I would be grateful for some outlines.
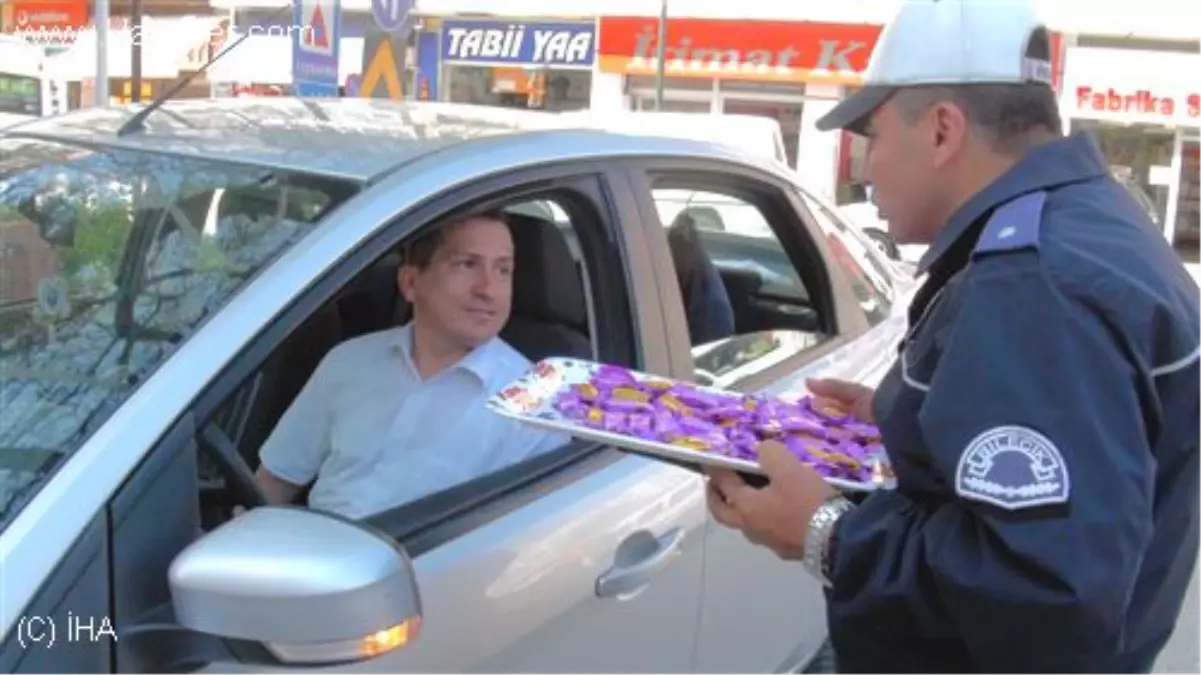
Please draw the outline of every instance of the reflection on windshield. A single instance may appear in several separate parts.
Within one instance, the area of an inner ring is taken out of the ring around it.
[[[95,152],[42,141],[0,138],[0,524],[6,524],[49,472],[74,450],[205,320],[272,259],[312,229],[314,220],[334,202],[332,194],[288,183],[291,179],[266,170],[195,159],[116,150]]]

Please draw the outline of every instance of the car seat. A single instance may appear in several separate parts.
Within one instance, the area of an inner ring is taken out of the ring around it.
[[[567,356],[587,359],[593,356],[588,334],[587,306],[579,271],[562,234],[551,221],[527,215],[507,213],[515,250],[512,315],[499,336],[533,362],[552,356]]]

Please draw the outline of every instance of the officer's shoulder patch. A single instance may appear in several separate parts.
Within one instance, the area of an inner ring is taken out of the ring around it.
[[[1025,194],[999,206],[986,224],[973,251],[973,256],[983,253],[1017,250],[1027,248],[1037,248],[1041,227],[1042,213],[1046,198],[1046,191],[1037,191]]]
[[[1010,425],[991,428],[977,435],[967,446],[960,457],[955,475],[955,491],[962,498],[991,504],[1007,510],[1017,510],[1032,507],[1067,503],[1070,493],[1070,479],[1066,464],[1058,448],[1044,435],[1027,427]]]

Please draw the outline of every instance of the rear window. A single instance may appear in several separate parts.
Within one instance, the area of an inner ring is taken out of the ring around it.
[[[95,151],[43,141],[0,138],[0,526],[2,530],[53,471],[93,433],[149,375],[256,274],[314,228],[316,221],[354,190],[354,186],[221,162],[120,150]]]

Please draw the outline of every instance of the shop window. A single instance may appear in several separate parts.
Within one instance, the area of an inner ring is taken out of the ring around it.
[[[1196,138],[1183,140],[1175,223],[1174,244],[1186,262],[1199,263],[1201,240],[1201,188],[1199,184],[1199,162],[1201,162],[1201,145]]]
[[[445,70],[450,102],[557,111],[579,110],[589,108],[591,92],[591,72],[581,70],[461,65],[448,65]]]
[[[706,91],[711,93],[714,89],[714,80],[707,78],[668,76],[664,78],[664,90]],[[627,77],[628,91],[640,93],[655,91],[657,84],[657,78],[653,76],[636,75]]]
[[[1144,208],[1156,227],[1162,232],[1166,226],[1170,194],[1170,170],[1175,147],[1175,132],[1171,128],[1156,125],[1140,124],[1126,125],[1073,118],[1071,125],[1073,131],[1088,131],[1095,134],[1102,152],[1114,175]]]
[[[835,199],[836,204],[841,205],[860,203],[867,201],[864,187],[867,183],[866,166],[868,139],[860,135],[844,131],[840,133],[839,168]]]
[[[133,86],[131,81],[122,81],[118,96],[112,96],[114,103],[121,104],[127,104],[133,101]],[[149,82],[142,82],[139,87],[140,97],[140,101],[146,102],[153,99],[153,85]]]

